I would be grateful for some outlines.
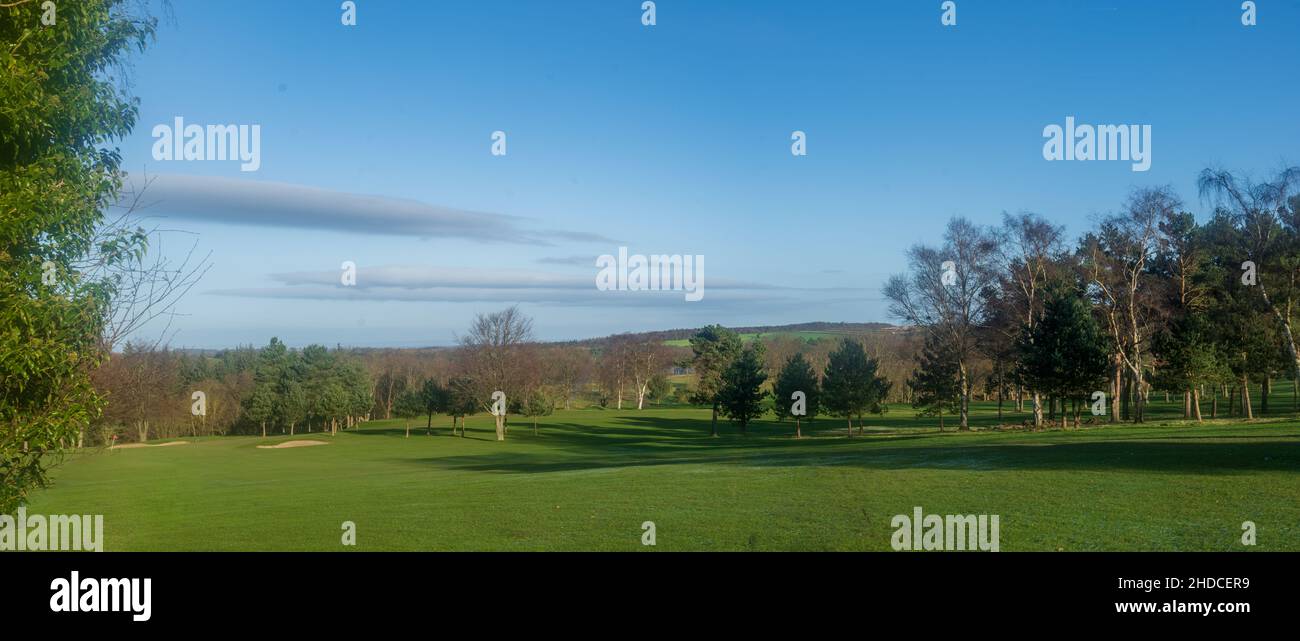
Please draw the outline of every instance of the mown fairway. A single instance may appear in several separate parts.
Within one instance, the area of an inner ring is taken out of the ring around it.
[[[1260,550],[1300,549],[1300,422],[1288,420],[1242,424],[1119,426],[1066,431],[946,433],[904,427],[918,424],[908,411],[890,414],[893,427],[869,429],[865,437],[846,438],[840,422],[819,421],[811,439],[793,440],[790,425],[763,421],[742,437],[723,422],[721,438],[709,438],[707,411],[683,408],[620,412],[594,409],[560,412],[543,420],[537,437],[522,419],[514,418],[507,443],[494,442],[489,416],[470,418],[468,438],[450,437],[447,418],[435,417],[434,436],[419,429],[404,439],[404,421],[372,422],[359,431],[294,436],[329,441],[328,446],[260,450],[254,446],[290,439],[245,437],[197,439],[184,446],[87,452],[59,467],[54,488],[33,495],[28,513],[103,513],[107,550],[889,550],[890,518],[921,505],[928,514],[1000,514],[1002,550],[1239,550],[1242,521],[1257,523]],[[358,546],[348,549],[339,544],[342,521],[357,523]],[[648,520],[657,523],[657,548],[641,546],[641,524]]]

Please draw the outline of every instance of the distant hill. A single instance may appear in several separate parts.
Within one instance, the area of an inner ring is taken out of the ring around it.
[[[765,336],[797,336],[807,340],[886,331],[890,332],[901,331],[906,328],[885,323],[852,323],[809,322],[796,324],[730,327],[746,341]],[[600,347],[615,337],[628,337],[638,340],[657,340],[672,346],[688,346],[688,339],[700,328],[683,328],[677,329],[630,333],[566,341],[543,341],[543,344]],[[412,352],[436,352],[455,348],[452,346],[436,346],[400,348],[392,347],[372,347],[335,345],[334,348],[345,349],[354,353],[387,352],[391,351]],[[262,347],[249,345],[232,348],[176,348],[175,351],[193,356],[215,356],[224,352],[243,349],[253,350]]]
[[[748,326],[730,327],[746,340],[770,335],[797,336],[807,339],[826,338],[883,331],[896,331],[899,327],[885,323],[853,323],[809,322],[784,325]],[[621,334],[615,336],[634,338],[640,340],[658,340],[672,346],[687,346],[689,338],[700,328],[684,328],[678,329]],[[563,344],[599,346],[609,341],[613,336],[561,342]]]

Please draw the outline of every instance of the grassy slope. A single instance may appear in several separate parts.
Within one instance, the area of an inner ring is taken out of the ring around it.
[[[438,416],[433,437],[418,431],[406,440],[400,421],[377,422],[340,436],[299,435],[332,441],[330,446],[269,450],[254,445],[289,439],[241,437],[202,439],[185,446],[86,453],[58,469],[55,486],[32,497],[29,513],[104,513],[109,550],[340,550],[340,523],[355,521],[362,550],[639,550],[642,521],[656,521],[659,550],[889,550],[890,518],[920,505],[929,513],[1000,514],[1002,550],[1239,550],[1240,524],[1249,519],[1259,525],[1259,549],[1300,549],[1300,422],[1289,420],[1246,424],[1119,426],[1065,432],[945,434],[919,428],[910,411],[895,410],[864,438],[845,439],[840,423],[819,422],[814,438],[793,441],[789,424],[759,423],[743,438],[727,427],[722,438],[708,438],[708,413],[699,409],[589,410],[564,411],[542,420],[540,437],[516,418],[508,443],[493,442],[489,416],[469,419],[469,439],[448,437],[447,420]]]

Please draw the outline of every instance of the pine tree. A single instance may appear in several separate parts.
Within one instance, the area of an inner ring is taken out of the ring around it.
[[[711,435],[717,437],[717,417],[720,407],[719,393],[722,387],[722,376],[731,363],[741,353],[741,342],[739,336],[733,331],[719,325],[711,325],[703,328],[690,338],[690,345],[693,353],[692,364],[696,378],[696,386],[691,402],[710,406],[712,410]]]
[[[768,377],[764,369],[764,347],[756,341],[748,348],[743,350],[740,355],[731,362],[723,374],[718,395],[719,412],[738,423],[742,434],[746,433],[749,422],[765,413],[763,402],[767,393],[761,387]]]
[[[1018,372],[1031,388],[1043,391],[1062,402],[1061,427],[1066,425],[1065,400],[1075,400],[1075,424],[1078,425],[1078,403],[1105,385],[1109,351],[1107,344],[1086,304],[1078,295],[1071,292],[1056,292],[1045,301],[1043,317],[1032,329],[1023,333],[1016,343],[1020,359]]]
[[[845,418],[848,424],[848,435],[852,436],[853,417],[859,417],[866,412],[884,412],[883,400],[891,385],[882,377],[877,376],[878,362],[867,357],[860,343],[854,340],[845,340],[830,356],[822,384],[821,406],[826,409],[828,414]],[[859,433],[863,429],[859,419]]]
[[[796,438],[801,438],[801,419],[812,420],[820,411],[821,386],[817,374],[809,362],[804,357],[802,353],[796,353],[787,360],[778,374],[774,387],[775,401],[774,409],[778,419],[791,418],[796,422]],[[802,392],[804,396],[804,412],[801,416],[792,413],[795,392]]]
[[[943,349],[943,342],[927,337],[917,368],[908,382],[914,393],[912,407],[922,410],[919,415],[928,416],[938,416],[940,431],[944,429],[943,417],[945,413],[951,415],[959,411],[961,397],[960,374],[955,356]]]

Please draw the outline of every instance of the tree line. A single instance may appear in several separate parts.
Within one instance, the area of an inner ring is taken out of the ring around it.
[[[1061,227],[1033,213],[1004,214],[1000,228],[982,227],[960,217],[950,220],[940,246],[919,244],[908,251],[908,272],[891,277],[883,290],[893,316],[918,329],[924,337],[921,365],[910,385],[920,391],[916,402],[928,411],[956,413],[960,429],[969,429],[969,406],[975,386],[973,364],[988,362],[987,388],[995,390],[1000,408],[1010,388],[1028,391],[1035,427],[1043,426],[1045,412],[1062,420],[1072,413],[1076,426],[1083,403],[1100,403],[1109,422],[1142,421],[1153,390],[1182,394],[1185,418],[1201,421],[1207,394],[1212,417],[1226,400],[1229,412],[1252,418],[1251,384],[1260,384],[1265,412],[1274,380],[1288,378],[1299,387],[1295,324],[1300,298],[1300,200],[1293,192],[1300,179],[1300,168],[1291,167],[1259,182],[1229,171],[1205,169],[1198,178],[1199,195],[1216,206],[1208,221],[1199,224],[1170,187],[1135,189],[1118,212],[1105,217],[1071,244]]]

